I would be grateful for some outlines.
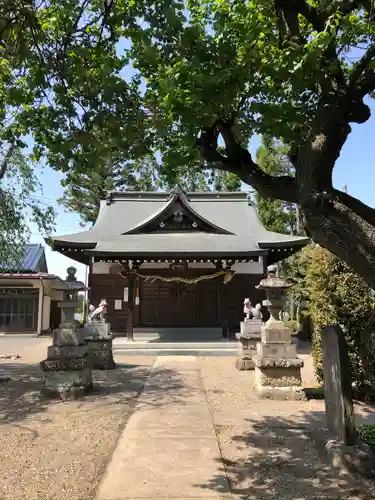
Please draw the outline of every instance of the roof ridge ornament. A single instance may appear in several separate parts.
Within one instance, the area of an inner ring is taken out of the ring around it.
[[[176,186],[171,190],[170,194],[170,198],[172,198],[176,195],[181,194],[186,195],[186,191],[183,188],[181,184],[176,184]]]
[[[105,199],[106,203],[106,205],[111,205],[113,202],[113,192],[108,192]]]

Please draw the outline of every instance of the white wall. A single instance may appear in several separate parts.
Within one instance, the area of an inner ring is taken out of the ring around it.
[[[235,264],[230,268],[234,271],[239,274],[262,274],[263,272],[263,263],[261,262],[246,262],[244,263],[240,262]]]
[[[43,309],[43,313],[41,329],[43,330],[47,330],[50,326],[50,318],[51,298],[45,294],[44,298]]]

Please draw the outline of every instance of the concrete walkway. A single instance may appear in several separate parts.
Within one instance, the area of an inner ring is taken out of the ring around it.
[[[225,475],[211,414],[203,386],[197,361],[194,356],[163,356],[157,358],[143,392],[139,399],[137,408],[127,423],[98,490],[97,500],[150,499],[198,500],[209,499],[230,499],[229,486]],[[215,476],[215,489],[207,488],[207,481]]]

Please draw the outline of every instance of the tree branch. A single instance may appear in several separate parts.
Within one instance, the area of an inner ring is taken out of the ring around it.
[[[16,149],[16,144],[13,142],[9,147],[3,158],[2,162],[0,164],[0,179],[1,181],[4,177],[6,173],[9,166],[9,163]]]
[[[357,89],[361,97],[365,96],[369,93],[375,90],[375,70],[368,70],[363,73],[362,77],[358,82]]]
[[[210,164],[208,168],[213,168],[219,170],[232,173],[236,175],[245,183],[254,187],[264,198],[279,199],[292,203],[297,203],[297,191],[295,178],[287,176],[273,176],[266,173],[254,162],[249,151],[238,144],[234,135],[232,128],[232,123],[224,120],[217,120],[213,126],[203,130],[201,136],[197,139],[196,144],[199,149],[204,160]],[[223,139],[225,144],[225,154],[221,154],[218,150],[218,140],[219,132]]]
[[[299,13],[305,17],[311,24],[316,31],[320,32],[324,30],[324,20],[321,14],[318,10],[307,3],[306,0],[299,1]]]
[[[337,200],[341,203],[346,206],[355,213],[363,219],[370,224],[375,227],[375,209],[368,206],[356,198],[342,191],[334,189],[333,193]]]
[[[369,64],[372,62],[375,57],[375,41],[367,49],[365,53],[358,63],[355,65],[350,77],[349,82],[350,86],[353,88],[359,79],[362,75],[368,68]]]

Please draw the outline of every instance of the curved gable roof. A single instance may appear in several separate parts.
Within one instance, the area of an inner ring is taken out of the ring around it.
[[[141,232],[147,225],[168,210],[178,198],[194,216],[214,228],[210,237],[204,237],[212,246],[213,251],[225,253],[229,248],[239,248],[240,243],[242,248],[252,252],[281,247],[294,248],[293,252],[306,245],[310,239],[270,232],[263,227],[259,218],[257,210],[249,200],[247,193],[241,192],[212,192],[177,194],[171,197],[170,193],[152,192],[125,192],[123,193],[112,193],[108,200],[102,201],[98,217],[94,225],[88,230],[73,234],[51,237],[57,248],[78,248],[89,249],[98,251],[102,248],[111,248],[114,253],[116,249],[135,248],[139,245],[147,248],[147,253],[152,253],[163,240],[163,236],[152,234],[145,235]],[[200,236],[208,233],[199,232],[195,237],[191,236],[191,246]],[[190,243],[184,247],[189,251]],[[185,241],[189,234],[180,241]],[[233,241],[237,236],[238,242]]]
[[[175,192],[165,204],[165,205],[132,228],[122,234],[133,234],[140,233],[146,230],[148,226],[158,219],[162,219],[173,207],[178,202],[180,202],[182,206],[186,209],[187,213],[191,215],[203,224],[211,229],[213,233],[224,234],[233,234],[232,232],[225,229],[214,223],[209,219],[207,219],[201,215],[199,211],[195,210],[193,206],[189,202],[188,198],[183,192]]]

